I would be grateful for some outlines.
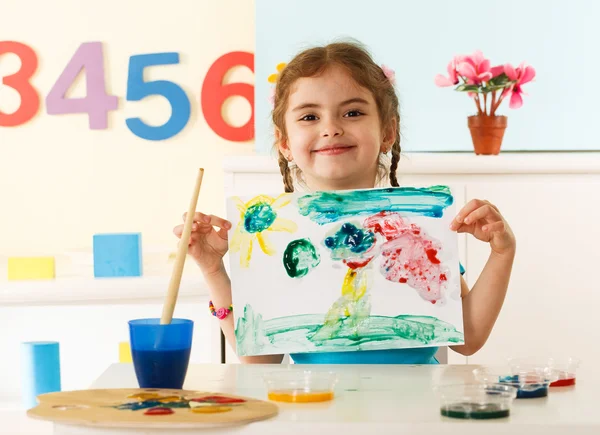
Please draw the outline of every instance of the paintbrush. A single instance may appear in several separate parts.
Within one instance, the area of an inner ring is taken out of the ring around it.
[[[172,319],[178,295],[180,284],[188,249],[189,243],[196,207],[204,173],[204,169],[200,168],[198,172],[196,183],[190,203],[183,230],[177,252],[170,281],[163,308],[160,324],[170,324]]]

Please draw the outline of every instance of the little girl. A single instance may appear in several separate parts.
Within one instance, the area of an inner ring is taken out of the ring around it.
[[[274,99],[273,119],[280,167],[286,192],[293,192],[296,185],[314,191],[373,188],[388,178],[391,186],[398,186],[396,171],[400,157],[399,106],[391,72],[375,64],[368,52],[356,43],[334,43],[303,51],[287,64],[278,77]],[[455,352],[471,356],[485,344],[503,304],[509,281],[516,248],[515,237],[496,206],[486,201],[474,199],[462,208],[451,223],[451,231],[466,232],[491,246],[490,256],[479,278],[471,290],[461,276],[465,344],[451,347]],[[188,250],[201,269],[209,286],[212,303],[216,309],[231,307],[231,284],[222,260],[228,248],[227,232],[232,223],[216,216],[196,212]],[[298,354],[290,355],[296,363],[371,363],[419,364],[436,363],[436,347],[406,349]],[[220,320],[223,333],[234,350],[236,344],[232,314]],[[248,363],[281,363],[283,355],[241,356],[240,361]],[[180,238],[184,225],[178,225],[173,232]]]

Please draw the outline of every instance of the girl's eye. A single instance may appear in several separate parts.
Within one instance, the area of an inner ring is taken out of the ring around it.
[[[306,115],[301,118],[300,117],[300,121],[312,121],[316,120],[316,116],[314,115]]]
[[[348,112],[347,112],[346,116],[351,117],[356,117],[362,115],[362,112],[361,112],[357,110],[352,110]]]

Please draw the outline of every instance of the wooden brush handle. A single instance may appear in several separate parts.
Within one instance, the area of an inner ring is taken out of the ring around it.
[[[200,168],[198,174],[194,190],[186,217],[183,231],[177,252],[168,290],[163,307],[161,320],[160,324],[170,324],[172,319],[178,295],[182,275],[187,254],[190,236],[202,181],[204,173],[204,169]]]

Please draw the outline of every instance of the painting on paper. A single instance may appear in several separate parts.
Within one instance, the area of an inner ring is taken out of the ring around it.
[[[239,355],[375,350],[464,344],[457,234],[448,228],[456,212],[451,189],[444,185],[423,188],[411,187],[304,193],[300,192],[273,195],[261,194],[245,197],[230,197],[227,201],[227,217],[234,224],[229,233],[229,253],[237,350]]]

